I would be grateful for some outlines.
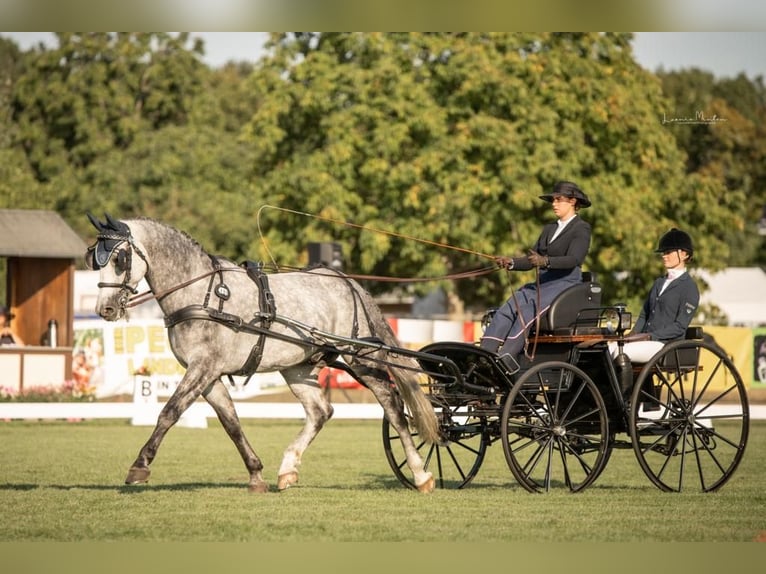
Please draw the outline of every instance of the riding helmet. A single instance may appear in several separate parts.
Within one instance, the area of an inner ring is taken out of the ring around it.
[[[655,252],[658,253],[663,253],[668,251],[681,250],[687,252],[690,256],[693,255],[693,245],[691,237],[685,232],[676,228],[672,228],[663,235],[659,240],[658,246]]]
[[[577,206],[585,208],[591,206],[591,202],[587,196],[575,183],[568,181],[559,181],[554,186],[553,191],[549,194],[538,196],[542,199],[548,202],[552,202],[554,196],[572,197],[577,199]]]

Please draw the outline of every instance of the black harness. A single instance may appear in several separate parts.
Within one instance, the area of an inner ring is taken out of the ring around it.
[[[257,334],[258,338],[241,368],[227,375],[248,375],[248,381],[259,365],[263,356],[265,337],[270,337],[294,344],[306,346],[316,350],[311,359],[312,364],[323,361],[328,365],[345,370],[360,380],[347,364],[337,361],[340,352],[335,344],[321,341],[327,334],[293,320],[277,316],[275,297],[269,286],[268,274],[264,272],[262,262],[245,261],[240,266],[257,285],[259,310],[249,322],[241,317],[224,311],[224,305],[232,294],[223,279],[223,273],[235,269],[223,267],[220,258],[210,255],[213,270],[156,296],[159,300],[176,290],[205,277],[210,277],[203,303],[187,306],[164,317],[165,328],[170,329],[183,322],[194,320],[212,321],[238,332]],[[133,253],[137,254],[148,265],[147,258],[133,239],[130,229],[126,224],[107,216],[107,223],[100,223],[92,214],[87,215],[99,231],[96,243],[88,248],[85,261],[89,268],[97,270],[106,266],[115,256],[115,270],[118,275],[124,275],[122,282],[98,282],[98,288],[115,288],[121,290],[118,302],[123,312],[130,304],[130,295],[137,295],[137,290],[130,285]],[[374,336],[358,340],[360,296],[347,276],[335,271],[340,278],[346,281],[352,294],[354,306],[351,338],[332,336],[334,342],[357,343],[375,350],[387,347],[383,341]],[[275,321],[308,333],[312,337],[304,339],[291,335],[274,332],[270,328]],[[218,300],[218,304],[211,307],[211,299],[214,294]],[[361,305],[366,315],[368,309]],[[119,247],[126,243],[124,250]],[[380,376],[385,375],[385,371],[381,371]],[[369,315],[366,320],[371,324]]]
[[[263,264],[250,261],[246,261],[241,265],[258,287],[259,299],[259,311],[250,322],[246,322],[240,317],[223,311],[224,303],[232,296],[229,287],[223,282],[223,270],[219,258],[210,255],[215,271],[210,278],[203,304],[187,306],[165,317],[164,321],[166,328],[170,329],[180,323],[190,320],[208,320],[221,324],[238,332],[242,331],[259,335],[257,342],[253,345],[248,358],[241,368],[229,375],[252,375],[262,360],[265,338],[276,316],[276,303],[268,282],[268,276],[263,270]],[[209,305],[212,293],[218,298],[218,305],[215,309]],[[218,276],[218,282],[214,281]]]

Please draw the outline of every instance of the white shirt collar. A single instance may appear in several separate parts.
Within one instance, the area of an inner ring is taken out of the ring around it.
[[[685,273],[686,269],[684,268],[682,269],[668,269],[667,280],[671,281],[679,277]]]
[[[578,214],[573,214],[568,220],[562,221],[561,219],[557,220],[557,228],[553,236],[550,241],[555,240],[558,236],[564,229]]]
[[[686,269],[669,269],[666,277],[659,294],[661,295],[671,282],[679,277],[685,273]]]

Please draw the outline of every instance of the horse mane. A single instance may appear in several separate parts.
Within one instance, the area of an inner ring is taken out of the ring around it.
[[[200,251],[207,256],[208,251],[193,237],[186,232],[171,225],[146,216],[140,216],[129,219],[129,221],[145,222],[168,231]]]

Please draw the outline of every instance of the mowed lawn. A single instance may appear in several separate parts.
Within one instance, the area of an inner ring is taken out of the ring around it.
[[[766,537],[766,421],[753,421],[746,456],[731,480],[718,493],[664,493],[655,488],[641,470],[631,450],[616,450],[597,483],[582,493],[556,492],[532,495],[516,484],[507,467],[500,443],[493,444],[477,477],[464,490],[438,490],[427,496],[400,486],[385,460],[379,421],[332,420],[305,454],[298,485],[280,494],[274,489],[281,453],[302,424],[296,420],[245,420],[245,432],[263,461],[272,492],[260,495],[247,492],[247,474],[237,452],[216,420],[211,420],[208,429],[175,428],[170,431],[154,462],[149,486],[124,486],[125,474],[151,429],[131,426],[128,421],[0,422],[0,542],[123,541],[136,542],[348,542],[552,542],[700,542],[713,541],[746,542]]]

